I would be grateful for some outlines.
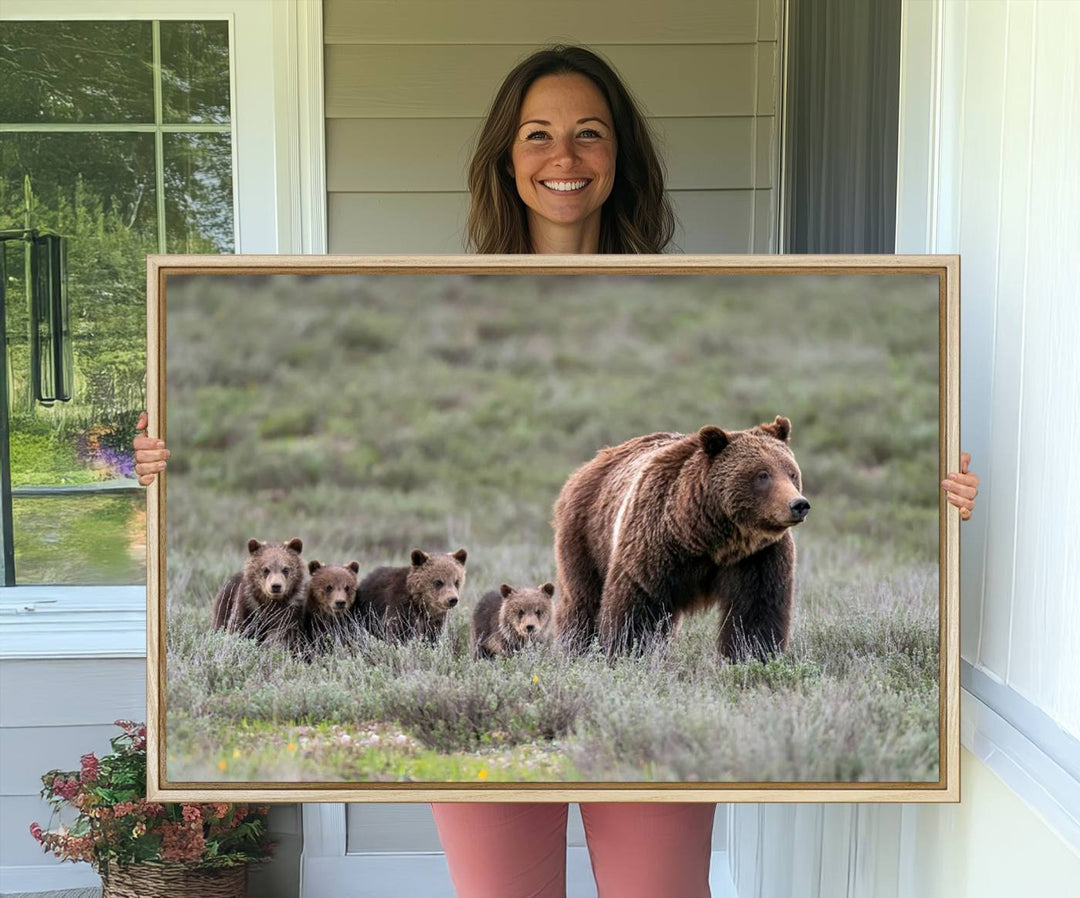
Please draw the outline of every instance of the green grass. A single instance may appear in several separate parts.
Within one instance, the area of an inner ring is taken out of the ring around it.
[[[87,495],[13,499],[13,530],[15,538],[15,562],[20,584],[138,584],[146,582],[145,525],[145,499],[142,493],[134,492],[129,495]]]
[[[933,780],[937,778],[937,292],[924,278],[511,278],[389,277],[305,278],[170,281],[168,364],[168,747],[171,778],[475,781],[480,772],[522,780]],[[555,579],[549,520],[552,504],[567,476],[601,447],[656,430],[691,431],[708,422],[741,429],[780,413],[793,419],[793,444],[813,511],[796,533],[799,554],[796,608],[790,651],[766,664],[727,665],[716,656],[716,612],[689,620],[672,645],[610,665],[601,657],[566,658],[551,647],[481,664],[468,658],[468,616],[479,595],[502,582],[532,585]],[[220,581],[240,567],[248,537],[305,539],[305,557],[333,563],[404,564],[414,544],[436,552],[468,547],[468,582],[438,646],[367,643],[306,663],[279,651],[209,631],[210,605]],[[357,733],[404,736],[402,744],[357,747]]]

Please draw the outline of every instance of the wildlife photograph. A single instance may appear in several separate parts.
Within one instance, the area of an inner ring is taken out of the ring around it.
[[[829,784],[936,784],[940,775],[942,595],[939,585],[939,279],[935,273],[822,271],[818,273],[207,273],[169,273],[160,306],[165,434],[170,454],[165,478],[161,750],[167,784],[471,784]]]

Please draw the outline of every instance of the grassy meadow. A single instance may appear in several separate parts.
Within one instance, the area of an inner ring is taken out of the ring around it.
[[[167,322],[168,493],[166,763],[170,781],[924,781],[938,778],[938,431],[937,279],[920,276],[197,276],[169,278]],[[555,578],[550,507],[568,475],[602,448],[653,431],[691,432],[708,423],[741,430],[779,414],[792,418],[792,444],[813,511],[794,533],[799,554],[791,650],[767,663],[729,664],[716,656],[717,611],[688,619],[673,642],[609,665],[599,653],[569,658],[550,645],[511,658],[474,662],[468,652],[468,621],[478,597],[501,582],[530,587]],[[308,663],[276,648],[210,630],[212,600],[223,579],[241,568],[249,537],[279,541],[301,536],[306,560],[361,564],[361,576],[380,564],[405,565],[413,545],[433,553],[468,548],[466,587],[439,643],[396,646],[365,638]]]

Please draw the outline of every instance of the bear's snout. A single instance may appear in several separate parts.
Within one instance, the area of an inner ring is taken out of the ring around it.
[[[793,518],[800,522],[805,519],[811,507],[810,502],[803,497],[799,497],[789,502],[789,508]]]
[[[340,610],[344,610],[346,604],[345,600],[335,600],[334,605],[335,609]]]
[[[453,596],[448,599],[448,607],[455,607],[458,602],[458,596]]]
[[[530,623],[530,624],[526,625],[525,629],[527,633],[532,633],[536,629],[535,625]]]
[[[270,592],[274,594],[280,594],[283,589],[283,585],[277,582],[273,582],[270,587]]]

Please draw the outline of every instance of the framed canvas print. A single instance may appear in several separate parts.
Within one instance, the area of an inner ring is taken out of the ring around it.
[[[944,503],[938,481],[959,462],[957,257],[894,257],[337,257],[151,256],[148,263],[150,435],[165,437],[172,456],[149,493],[148,656],[149,792],[159,800],[469,800],[946,801],[959,799],[958,512]]]

